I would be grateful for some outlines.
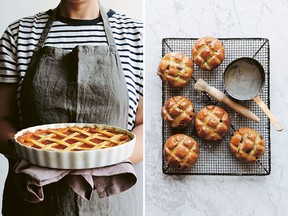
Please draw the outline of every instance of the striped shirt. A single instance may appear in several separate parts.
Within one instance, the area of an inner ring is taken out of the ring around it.
[[[12,23],[5,31],[0,41],[0,82],[5,83],[18,83],[17,97],[20,108],[20,94],[22,82],[28,67],[31,57],[46,23],[49,17],[48,12],[42,12],[32,16],[23,18]],[[136,112],[139,100],[139,96],[143,94],[143,54],[142,33],[143,27],[142,23],[136,21],[123,14],[119,14],[112,10],[107,13],[112,31],[119,54],[128,90],[129,100],[128,129],[132,130],[134,126]],[[77,45],[89,45],[96,46],[107,45],[107,40],[102,20],[103,19],[99,18],[92,20],[82,20],[68,19],[57,15],[45,41],[44,46],[52,46],[61,48],[70,51]]]

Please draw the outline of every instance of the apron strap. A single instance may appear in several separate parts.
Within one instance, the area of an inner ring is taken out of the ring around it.
[[[100,14],[102,18],[104,26],[104,28],[106,35],[108,45],[116,45],[113,35],[109,20],[107,14],[105,10],[102,6],[98,0],[99,4]]]
[[[58,7],[54,9],[53,8],[52,12],[51,12],[48,20],[41,35],[37,45],[35,49],[35,51],[37,51],[41,48],[42,48],[44,44],[48,34],[52,26],[54,20],[55,20],[57,9]]]

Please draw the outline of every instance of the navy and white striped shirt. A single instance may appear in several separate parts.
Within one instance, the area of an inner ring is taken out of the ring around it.
[[[19,100],[21,85],[29,64],[31,57],[46,23],[49,17],[48,12],[41,12],[34,16],[26,17],[16,21],[9,26],[4,33],[0,41],[0,82],[5,83],[18,83],[17,99],[19,105]],[[143,53],[142,34],[143,24],[132,19],[123,14],[119,14],[112,10],[107,13],[109,19],[113,34],[119,54],[128,89],[129,99],[128,130],[131,130],[134,126],[135,119],[139,98],[143,93]],[[52,46],[61,48],[70,51],[77,45],[89,45],[96,46],[107,45],[107,40],[102,20],[103,19],[99,18],[92,20],[82,20],[68,19],[57,15],[45,41],[44,46]]]

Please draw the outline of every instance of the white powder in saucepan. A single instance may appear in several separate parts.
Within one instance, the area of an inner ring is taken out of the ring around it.
[[[225,82],[226,88],[228,92],[233,98],[233,96],[238,99],[251,99],[257,95],[257,94],[260,90],[262,86],[263,80],[261,73],[257,67],[258,66],[256,66],[245,61],[241,61],[236,63],[230,67],[225,75]]]

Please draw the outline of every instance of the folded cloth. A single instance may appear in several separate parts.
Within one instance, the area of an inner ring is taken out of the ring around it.
[[[134,168],[129,160],[124,161],[118,164],[104,167],[90,169],[74,170],[53,169],[32,165],[23,159],[22,161],[15,166],[15,181],[18,188],[24,199],[32,203],[37,203],[44,200],[44,195],[43,188],[44,186],[58,181],[62,179],[70,186],[75,193],[87,200],[90,200],[93,189],[96,190],[100,198],[101,198],[120,193],[132,187],[136,183],[137,179]]]

